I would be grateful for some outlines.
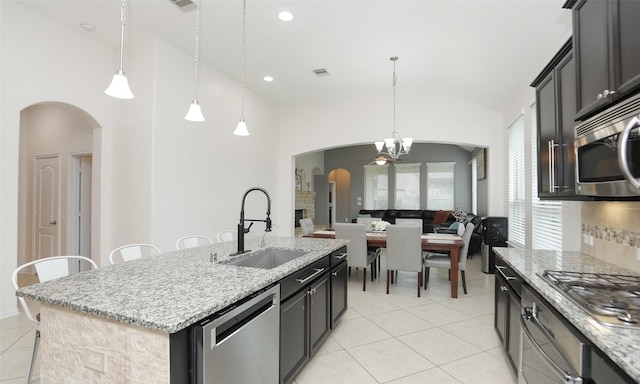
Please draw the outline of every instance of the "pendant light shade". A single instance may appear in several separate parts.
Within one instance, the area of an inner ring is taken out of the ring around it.
[[[205,121],[200,105],[197,100],[197,80],[198,74],[199,52],[199,38],[200,30],[199,32],[200,20],[200,0],[197,3],[196,17],[195,32],[195,56],[194,87],[194,95],[193,100],[191,104],[187,113],[184,118],[189,121],[197,122],[201,122]]]
[[[243,0],[242,28],[242,42],[241,65],[241,117],[234,131],[234,135],[243,136],[249,136],[249,132],[244,118],[244,94],[245,72],[245,41],[246,35],[245,31],[246,19],[246,0]]]
[[[242,118],[238,123],[233,133],[238,136],[249,136],[249,132],[247,128],[246,122]]]
[[[134,96],[129,86],[128,81],[123,69],[124,40],[126,5],[126,0],[122,0],[121,11],[121,29],[120,52],[120,66],[118,70],[114,75],[111,83],[105,91],[106,94],[112,97],[122,99],[133,99]]]

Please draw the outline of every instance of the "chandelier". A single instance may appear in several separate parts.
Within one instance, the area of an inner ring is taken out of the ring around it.
[[[390,160],[395,161],[402,155],[409,154],[413,140],[413,138],[402,138],[396,130],[396,91],[395,93],[397,79],[395,65],[398,59],[397,55],[390,58],[393,63],[393,76],[392,80],[393,96],[393,129],[391,137],[383,139],[385,141],[376,141],[375,144],[378,154],[375,160],[376,164],[381,165]]]

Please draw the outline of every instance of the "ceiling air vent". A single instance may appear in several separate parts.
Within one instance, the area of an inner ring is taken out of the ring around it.
[[[171,2],[181,8],[189,6],[195,4],[190,0],[168,0]]]
[[[324,68],[319,68],[321,69],[314,69],[313,71],[316,75],[317,76],[327,76],[331,74]]]

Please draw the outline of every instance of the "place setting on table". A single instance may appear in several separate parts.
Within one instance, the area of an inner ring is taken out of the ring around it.
[[[451,298],[457,298],[458,282],[458,269],[459,253],[464,244],[462,237],[457,234],[443,233],[423,233],[421,236],[423,251],[444,251],[449,252],[451,260]],[[368,247],[373,247],[386,248],[386,227],[391,224],[385,221],[374,221],[367,225],[366,238]],[[335,237],[335,230],[331,228],[325,228],[327,229],[315,231],[310,234],[304,235],[304,237],[334,239]],[[353,225],[359,225],[354,223]]]

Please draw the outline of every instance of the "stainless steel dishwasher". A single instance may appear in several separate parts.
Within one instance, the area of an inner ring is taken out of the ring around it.
[[[196,355],[195,364],[196,380],[198,384],[215,384],[277,383],[279,378],[279,351],[280,289],[278,284],[253,295],[239,303],[228,308],[195,326],[194,332]]]

